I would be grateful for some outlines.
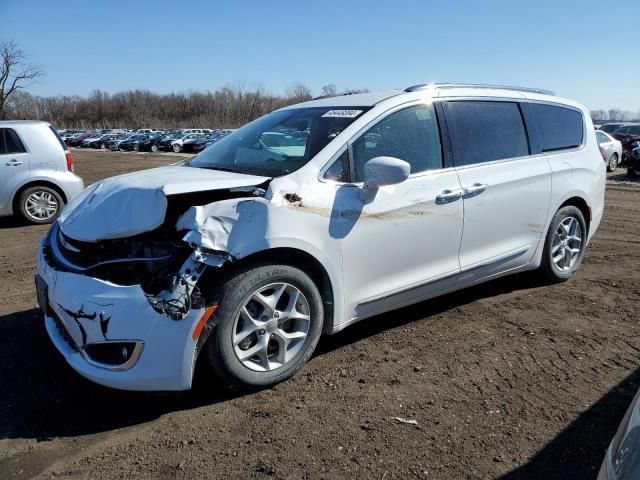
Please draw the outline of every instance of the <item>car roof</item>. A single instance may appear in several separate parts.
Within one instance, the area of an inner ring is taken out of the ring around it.
[[[4,121],[0,121],[0,125],[48,125],[48,122],[37,120],[2,120]]]
[[[454,83],[431,83],[411,86],[404,90],[386,90],[386,91],[339,95],[319,98],[309,101],[285,107],[281,110],[296,108],[327,107],[371,107],[393,97],[399,103],[427,97],[436,98],[458,97],[499,98],[521,98],[525,100],[533,100],[544,101],[562,104],[579,108],[584,108],[580,104],[568,99],[562,98],[547,90],[536,88],[504,86],[500,85],[466,84]]]
[[[372,92],[353,94],[339,95],[320,98],[285,107],[281,110],[296,108],[329,107],[334,107],[349,106],[354,107],[358,106],[367,107],[372,106],[382,101],[394,96],[400,95],[404,92],[400,90],[388,90],[386,91]]]

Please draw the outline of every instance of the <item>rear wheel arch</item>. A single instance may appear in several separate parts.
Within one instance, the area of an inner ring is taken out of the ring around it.
[[[586,224],[587,230],[587,236],[590,228],[591,218],[591,209],[589,205],[583,197],[575,196],[568,199],[561,205],[556,209],[556,212],[562,208],[569,205],[574,206],[580,210],[584,218]]]
[[[43,180],[37,180],[35,181],[27,182],[19,187],[15,192],[13,196],[12,203],[13,214],[19,211],[19,207],[18,203],[20,199],[21,194],[27,189],[34,187],[41,186],[49,188],[57,192],[62,198],[65,204],[69,201],[65,193],[57,184]]]

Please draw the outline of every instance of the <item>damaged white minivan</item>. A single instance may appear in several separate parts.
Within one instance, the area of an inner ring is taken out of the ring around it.
[[[322,333],[331,334],[368,317],[517,271],[536,270],[552,281],[564,281],[574,273],[602,218],[606,172],[587,108],[538,89],[478,85],[428,84],[395,91],[328,97],[280,109],[233,132],[181,166],[170,166],[115,177],[96,183],[70,202],[42,241],[36,280],[39,301],[50,338],[72,367],[83,376],[103,385],[130,390],[189,390],[196,361],[201,355],[225,381],[240,388],[264,388],[291,377],[311,356]]]

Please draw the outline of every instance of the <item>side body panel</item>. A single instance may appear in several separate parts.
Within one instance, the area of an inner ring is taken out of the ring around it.
[[[479,184],[488,186],[485,190],[477,194],[469,194],[464,197],[464,232],[460,253],[460,263],[463,271],[469,271],[461,278],[480,278],[492,273],[521,266],[531,261],[541,236],[546,232],[544,228],[548,216],[551,191],[551,172],[547,159],[542,155],[534,156],[457,168],[463,189],[472,187]]]
[[[14,153],[4,154],[0,153],[0,215],[7,215],[12,214],[14,194],[24,183],[28,182],[30,174],[30,170],[29,153]]]

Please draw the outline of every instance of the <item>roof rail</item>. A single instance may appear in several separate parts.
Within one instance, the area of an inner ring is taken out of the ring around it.
[[[428,83],[426,84],[421,84],[410,86],[403,91],[408,92],[412,92],[430,89],[459,88],[475,88],[494,89],[511,90],[516,91],[536,93],[555,96],[555,93],[549,90],[534,88],[513,86],[501,85],[479,84],[451,83]]]

